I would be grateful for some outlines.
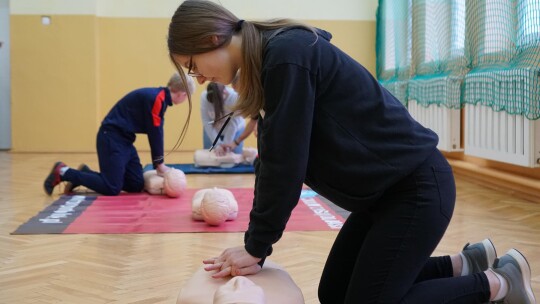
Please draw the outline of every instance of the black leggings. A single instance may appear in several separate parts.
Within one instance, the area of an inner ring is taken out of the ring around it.
[[[489,300],[490,292],[487,277],[482,273],[454,278],[450,257],[430,257],[441,239],[448,225],[453,212],[455,201],[455,184],[451,168],[440,152],[436,151],[429,159],[413,173],[388,190],[368,211],[351,213],[335,240],[324,268],[319,287],[319,299],[322,304],[353,303],[409,303],[413,304],[428,303],[483,303]]]

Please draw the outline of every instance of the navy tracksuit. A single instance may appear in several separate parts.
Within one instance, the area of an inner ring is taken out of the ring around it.
[[[75,186],[82,185],[104,195],[118,195],[122,190],[128,192],[140,192],[144,189],[143,169],[137,152],[133,143],[137,133],[147,134],[151,150],[153,166],[163,163],[164,148],[163,135],[164,115],[167,107],[172,105],[169,88],[143,88],[132,91],[122,98],[110,111],[103,121],[97,135],[96,146],[99,160],[100,172],[83,172],[71,169],[66,171],[61,179],[72,182]]]

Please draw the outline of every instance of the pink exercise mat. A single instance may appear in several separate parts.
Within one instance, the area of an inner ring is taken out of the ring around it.
[[[175,198],[144,193],[136,194],[122,194],[117,196],[74,195],[61,197],[18,228],[13,234],[90,234],[169,233],[194,232],[242,232],[247,229],[253,197],[253,189],[247,188],[231,188],[230,191],[234,194],[239,206],[239,211],[237,219],[233,221],[228,221],[219,226],[211,226],[201,221],[194,221],[191,217],[191,201],[193,194],[200,189],[187,189],[181,197]],[[344,222],[343,217],[336,213],[316,195],[306,191],[307,195],[302,196],[289,221],[286,231],[326,231],[339,230]]]

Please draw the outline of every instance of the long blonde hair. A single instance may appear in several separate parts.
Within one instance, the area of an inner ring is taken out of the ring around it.
[[[189,125],[192,107],[191,96],[195,89],[195,83],[193,79],[185,77],[185,75],[175,72],[170,78],[167,85],[172,92],[176,92],[181,91],[186,92],[188,100],[189,109],[188,110],[188,115],[186,121],[185,121],[179,136],[176,142],[171,151],[175,151],[179,148],[183,141],[187,133]]]
[[[239,82],[239,98],[234,109],[239,115],[255,117],[264,106],[264,93],[260,77],[261,75],[263,51],[264,46],[263,35],[265,31],[275,30],[274,35],[288,28],[295,27],[302,28],[312,31],[317,38],[315,28],[289,19],[274,19],[266,21],[245,21],[238,18],[224,7],[208,0],[186,0],[179,7],[173,16],[169,26],[168,39],[169,54],[180,74],[185,77],[182,67],[173,60],[173,55],[184,55],[188,56],[208,52],[229,44],[233,35],[237,34],[241,35],[242,41],[241,51],[242,55],[241,70]],[[211,37],[218,37],[216,44]]]

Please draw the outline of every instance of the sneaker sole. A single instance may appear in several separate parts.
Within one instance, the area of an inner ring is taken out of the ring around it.
[[[488,267],[492,267],[490,266],[493,265],[497,256],[496,250],[494,245],[490,239],[485,239],[481,242],[486,252],[486,253],[488,260]]]
[[[526,293],[530,303],[536,303],[533,291],[530,283],[531,281],[531,271],[530,266],[528,262],[522,253],[515,249],[511,249],[506,253],[516,260],[520,267]]]
[[[60,162],[55,162],[57,163],[54,163],[52,168],[43,185],[45,191],[50,197],[54,191],[54,187],[56,186],[53,186],[53,188],[49,194],[49,191],[47,189],[46,185],[47,183],[52,184],[54,180],[54,178],[53,176],[51,181],[51,175],[53,174],[56,167]]]

